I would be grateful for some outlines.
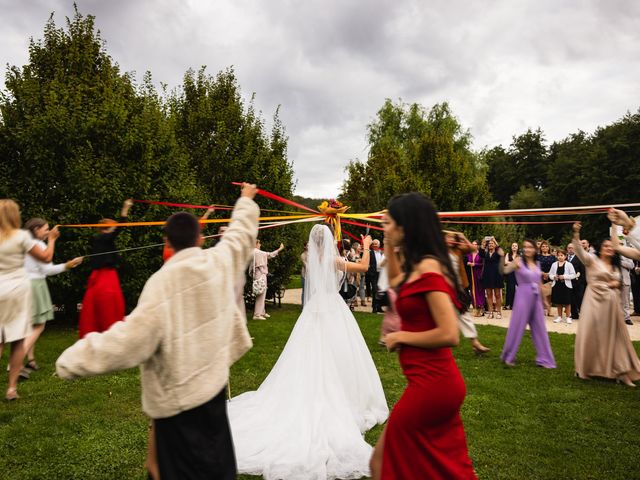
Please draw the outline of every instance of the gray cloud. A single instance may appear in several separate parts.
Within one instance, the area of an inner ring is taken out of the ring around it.
[[[541,126],[550,142],[580,129],[590,131],[638,108],[640,88],[640,2],[558,1],[547,0],[478,2],[401,0],[395,1],[316,0],[300,1],[227,0],[214,2],[154,0],[124,1],[78,0],[80,12],[93,14],[111,55],[125,71],[152,72],[156,81],[178,86],[186,69],[206,65],[212,74],[233,64],[246,99],[256,92],[255,104],[268,121],[278,106],[291,141],[289,155],[295,166],[299,194],[329,197],[337,194],[349,159],[366,158],[366,127],[386,97],[430,105],[447,100],[465,127],[470,129],[477,148],[509,143],[513,134]],[[64,16],[72,13],[71,1],[26,1],[0,0],[0,41],[3,63],[22,65],[27,61],[28,37],[39,38],[50,11],[56,11],[56,23],[62,26]]]

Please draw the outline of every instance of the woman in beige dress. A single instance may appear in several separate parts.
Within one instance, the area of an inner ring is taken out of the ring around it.
[[[613,242],[608,239],[602,242],[598,257],[585,251],[582,247],[579,234],[581,225],[577,222],[573,227],[574,234],[572,243],[579,258],[586,267],[588,283],[583,300],[575,345],[575,363],[576,375],[581,378],[600,377],[615,379],[631,387],[635,387],[634,381],[640,379],[640,362],[633,346],[626,326],[620,300],[621,272],[614,264],[615,252]]]
[[[24,267],[26,254],[29,254],[38,260],[48,263],[52,260],[55,244],[59,234],[57,228],[52,229],[49,234],[49,242],[46,249],[42,249],[33,238],[29,232],[20,229],[21,224],[19,207],[13,200],[5,199],[0,199],[0,358],[5,343],[11,344],[10,366],[8,388],[5,396],[5,400],[14,400],[18,398],[17,389],[17,383],[25,354],[24,347],[24,340],[30,332],[32,315],[31,302],[31,284]]]

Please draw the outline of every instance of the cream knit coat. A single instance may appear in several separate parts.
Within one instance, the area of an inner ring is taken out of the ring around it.
[[[56,362],[57,375],[65,379],[96,375],[141,365],[142,409],[152,418],[166,418],[204,404],[220,392],[228,382],[230,366],[252,347],[246,324],[245,314],[236,300],[236,282],[252,257],[257,234],[259,207],[249,198],[240,198],[236,203],[230,226],[217,246],[206,250],[196,247],[180,250],[157,272],[149,278],[140,296],[137,306],[125,320],[117,323],[104,333],[91,333],[63,352]]]

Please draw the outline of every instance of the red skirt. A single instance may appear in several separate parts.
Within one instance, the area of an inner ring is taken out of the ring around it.
[[[90,332],[103,332],[109,329],[113,323],[124,319],[125,313],[125,305],[117,271],[112,268],[95,269],[90,275],[82,304],[79,321],[79,335],[81,339]]]
[[[475,480],[476,476],[468,453],[465,434],[460,415],[460,408],[464,400],[466,391],[464,382],[451,355],[440,358],[431,358],[427,365],[422,366],[417,363],[409,366],[403,362],[403,368],[409,380],[408,385],[402,396],[391,412],[386,429],[383,453],[382,480]]]

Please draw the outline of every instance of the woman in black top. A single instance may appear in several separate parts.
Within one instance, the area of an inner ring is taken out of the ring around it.
[[[489,311],[488,318],[494,318],[494,312],[497,319],[502,319],[501,310],[502,298],[503,278],[501,265],[504,260],[504,255],[494,237],[484,241],[482,247],[479,251],[480,256],[484,259],[484,267],[482,279],[482,283],[485,289]]]
[[[109,219],[103,219],[98,223],[105,224],[104,228],[99,229],[100,233],[91,240],[91,254],[105,254],[90,257],[89,264],[92,270],[82,304],[79,321],[79,332],[80,338],[91,332],[102,332],[108,330],[112,324],[124,318],[125,310],[124,300],[116,268],[120,261],[120,257],[116,252],[115,240],[118,234],[118,230],[114,225],[116,221]],[[120,218],[125,219],[133,202],[126,199],[121,209]]]
[[[515,272],[510,272],[506,277],[506,290],[505,309],[509,310],[513,308],[513,305],[517,283]],[[519,246],[517,242],[512,243],[510,252],[505,256],[505,266],[513,261],[520,256],[518,250],[519,250]]]

